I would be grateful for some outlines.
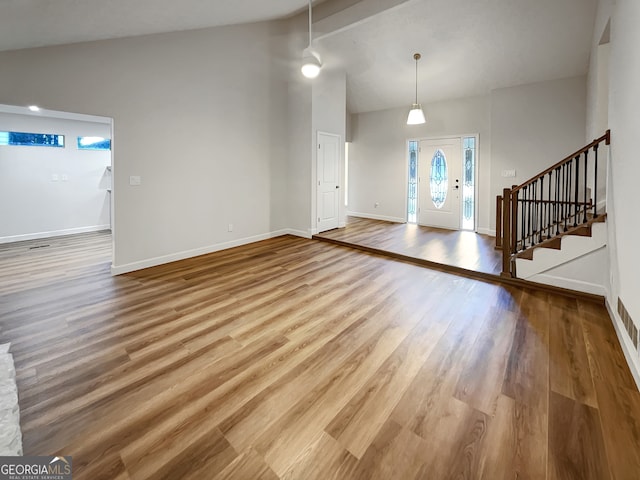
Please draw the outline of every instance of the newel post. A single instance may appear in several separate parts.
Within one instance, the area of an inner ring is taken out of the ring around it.
[[[502,200],[503,198],[502,215],[502,269],[501,276],[511,277],[511,269],[510,265],[511,261],[511,254],[510,249],[512,241],[511,216],[511,191],[508,187],[503,190]]]
[[[503,196],[497,196],[496,201],[496,239],[495,244],[496,248],[501,248],[503,243],[502,244],[502,240],[503,224],[502,225],[503,217],[502,211],[503,205]]]

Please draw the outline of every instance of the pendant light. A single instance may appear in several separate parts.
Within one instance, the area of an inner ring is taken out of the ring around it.
[[[413,103],[409,112],[407,121],[407,125],[411,125],[424,124],[426,121],[424,113],[421,106],[418,102],[418,61],[421,57],[420,53],[415,53],[413,57],[416,65],[415,69],[415,93],[415,103]]]
[[[303,63],[301,69],[304,76],[308,78],[316,78],[320,71],[322,65],[319,56],[311,49],[312,39],[312,0],[309,0],[308,16],[309,18],[309,46],[303,50]]]

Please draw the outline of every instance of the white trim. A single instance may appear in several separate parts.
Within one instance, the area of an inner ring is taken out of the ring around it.
[[[315,174],[312,179],[314,196],[312,204],[315,213],[312,218],[312,223],[315,227],[311,234],[319,233],[320,231],[318,212],[319,179],[318,174],[319,165],[318,158],[318,152],[321,142],[320,138],[322,135],[337,138],[339,146],[344,146],[343,136],[340,134],[317,130],[316,133],[316,141],[313,147],[313,160],[315,160],[315,166],[312,165],[312,169]],[[340,213],[345,210],[342,206],[343,201],[342,190],[339,191],[338,198],[338,217],[336,227],[327,228],[323,227],[323,232],[335,228],[339,228],[340,222]],[[338,172],[344,171],[344,148],[338,148]],[[343,180],[343,173],[339,173],[339,183]],[[339,184],[338,187],[343,187]]]
[[[640,390],[640,356],[638,351],[632,343],[624,328],[622,320],[618,314],[616,309],[613,308],[609,297],[606,298],[606,306],[616,332],[619,342],[637,386]]]
[[[84,114],[59,111],[43,109],[42,108],[36,112],[31,112],[27,106],[19,106],[0,104],[0,112],[24,115],[64,119],[109,124],[113,120],[109,117]]]
[[[379,215],[365,213],[353,212],[347,212],[347,216],[351,216],[355,217],[364,218],[387,221],[395,223],[406,223],[406,219],[399,217],[394,217]]]
[[[29,234],[18,235],[12,236],[0,237],[0,244],[10,243],[31,240],[69,235],[106,230],[110,230],[110,225],[100,225],[62,230],[44,232],[40,232]]]
[[[312,235],[309,232],[305,232],[300,230],[293,229],[289,229],[286,231],[286,235],[287,234],[308,239],[312,239]]]
[[[426,141],[432,141],[460,139],[461,179],[464,174],[464,149],[463,142],[464,138],[475,138],[475,155],[474,178],[474,226],[477,232],[481,233],[477,227],[479,216],[479,211],[480,205],[478,192],[479,188],[480,142],[479,133],[474,133],[470,134],[450,135],[431,137],[411,138],[407,139],[406,144],[407,157],[406,168],[405,197],[405,220],[402,222],[408,222],[407,202],[408,204],[408,146],[410,141],[417,141],[419,146],[417,171],[419,167],[421,148],[421,142]],[[461,197],[459,215],[460,225],[454,230],[463,231],[462,227],[463,211],[464,205]],[[418,193],[417,206],[420,207],[419,202],[419,184],[418,186]],[[492,236],[495,236],[495,229]]]
[[[527,280],[540,283],[556,286],[562,288],[598,295],[605,296],[607,292],[604,286],[592,283],[545,274],[537,274],[527,278]]]
[[[217,244],[190,250],[175,253],[118,266],[111,266],[111,274],[114,276],[156,266],[190,258],[240,246],[281,236],[288,234],[293,234],[294,230],[283,229],[278,231],[268,233]]]
[[[487,235],[492,237],[496,237],[496,231],[495,229],[483,228],[478,228],[476,232],[480,234],[482,234]]]

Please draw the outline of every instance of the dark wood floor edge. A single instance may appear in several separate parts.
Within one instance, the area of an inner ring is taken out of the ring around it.
[[[525,288],[529,288],[593,302],[600,304],[605,305],[605,297],[600,295],[593,294],[516,278],[503,277],[499,275],[476,271],[413,257],[372,247],[324,237],[317,235],[313,235],[312,239],[346,247],[352,248],[410,263],[432,269],[465,277],[497,284],[503,284]]]

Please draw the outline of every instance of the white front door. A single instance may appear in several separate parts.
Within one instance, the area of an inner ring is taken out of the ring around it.
[[[461,154],[462,147],[461,138],[425,140],[420,142],[419,161],[419,205],[418,224],[450,229],[460,229],[460,218],[461,210],[460,199],[462,187],[461,171],[462,167]]]
[[[317,214],[318,218],[317,231],[321,232],[339,227],[340,195],[340,136],[332,134],[322,133],[318,132],[318,139],[317,164]]]

